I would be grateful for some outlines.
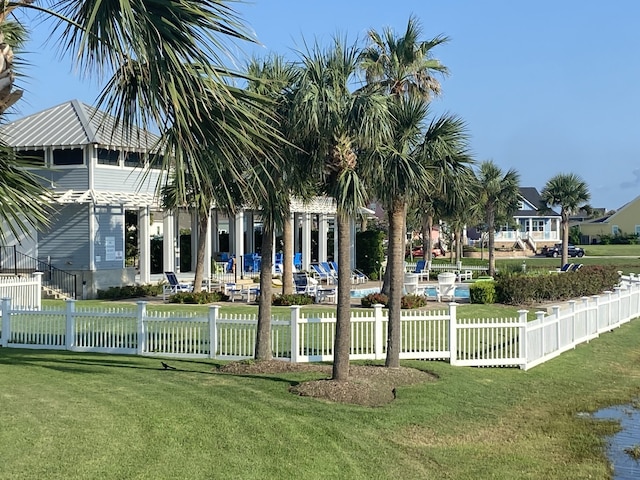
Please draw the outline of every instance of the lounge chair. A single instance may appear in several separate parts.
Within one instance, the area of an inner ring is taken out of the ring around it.
[[[193,288],[192,284],[182,283],[178,280],[177,275],[173,272],[164,272],[168,282],[168,285],[163,285],[163,301],[167,301],[166,300],[167,295],[171,295],[180,292],[193,292]]]
[[[420,280],[429,281],[429,272],[426,268],[426,261],[424,260],[419,260],[416,264],[415,270],[411,273],[415,273],[418,274],[418,279]]]
[[[242,299],[243,295],[242,288],[237,285],[238,284],[231,282],[227,282],[224,287],[224,292],[229,298],[233,303],[237,297]]]
[[[315,296],[317,291],[317,280],[312,279],[310,276],[302,272],[293,274],[294,285],[296,294],[304,294],[311,295]]]
[[[438,301],[440,302],[444,300],[454,301],[455,285],[457,277],[455,273],[449,272],[443,272],[438,275],[438,285],[436,288],[436,296]]]
[[[310,265],[313,271],[314,276],[321,281],[325,281],[328,284],[335,283],[335,277],[330,271],[326,271],[320,264],[314,264],[316,263]]]
[[[550,270],[549,273],[560,273],[570,271],[570,270],[573,266],[573,264],[571,263],[567,263],[562,266],[563,267],[558,268],[555,270]]]

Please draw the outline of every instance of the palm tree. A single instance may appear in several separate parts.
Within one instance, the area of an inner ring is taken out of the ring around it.
[[[301,136],[300,144],[309,155],[310,169],[316,173],[323,191],[335,200],[338,250],[338,295],[336,333],[334,347],[333,380],[344,381],[348,380],[350,345],[350,232],[349,221],[365,203],[367,197],[363,183],[358,173],[359,160],[364,159],[364,152],[375,148],[388,134],[388,113],[385,98],[374,89],[362,89],[353,93],[350,87],[357,69],[358,49],[354,46],[348,46],[344,40],[335,38],[331,47],[324,51],[317,45],[301,54],[302,72],[299,86],[294,95],[294,128]]]
[[[511,216],[518,209],[519,201],[519,174],[514,169],[510,169],[505,173],[492,161],[485,161],[480,164],[477,179],[478,188],[476,208],[484,212],[484,220],[488,234],[489,268],[488,274],[492,276],[495,274],[495,239],[496,219],[506,216]]]
[[[304,180],[298,160],[300,151],[288,142],[282,141],[279,146],[280,155],[270,159],[256,155],[254,164],[257,176],[263,177],[262,182],[270,186],[263,194],[256,197],[256,205],[260,210],[263,223],[263,231],[261,247],[262,262],[260,274],[260,288],[255,353],[256,360],[268,360],[272,358],[270,334],[271,327],[272,279],[272,259],[274,247],[274,233],[277,228],[283,226],[290,216],[291,194],[306,195],[305,187],[309,187],[309,183]],[[248,66],[248,89],[269,99],[272,112],[272,119],[282,138],[289,138],[292,134],[290,125],[293,90],[297,83],[300,72],[295,65],[278,56],[269,56],[262,60],[253,59]],[[283,285],[287,282],[291,293],[292,287],[292,258],[285,258],[284,265],[285,271]],[[291,243],[286,236],[285,243]]]
[[[383,86],[386,92],[395,97],[404,96],[418,97],[428,100],[434,95],[440,94],[441,88],[439,83],[434,74],[446,75],[449,70],[431,55],[434,48],[447,42],[449,38],[442,36],[437,36],[429,40],[418,40],[422,33],[420,24],[416,17],[410,16],[406,30],[402,36],[397,36],[391,28],[385,28],[382,33],[371,30],[367,33],[371,45],[363,50],[360,60],[360,66],[364,70],[368,84],[377,84]]]
[[[548,180],[541,193],[541,197],[545,207],[550,208],[561,206],[562,247],[561,266],[568,262],[569,226],[569,218],[576,213],[582,208],[589,208],[587,204],[590,199],[590,195],[587,184],[576,174],[571,173],[567,174],[558,174]]]
[[[157,150],[169,153],[162,156],[164,170],[188,171],[193,185],[198,189],[217,180],[208,176],[209,171],[199,153],[210,148],[217,150],[215,158],[234,165],[239,151],[248,149],[264,149],[273,133],[260,113],[261,99],[232,85],[229,81],[240,76],[226,67],[223,60],[229,52],[226,41],[253,41],[234,12],[224,0],[165,2],[138,0],[129,2],[61,0],[49,8],[42,7],[30,0],[22,0],[6,6],[0,20],[0,30],[11,49],[19,46],[8,33],[9,13],[29,30],[29,19],[21,11],[36,10],[53,20],[52,36],[57,36],[63,53],[73,59],[85,75],[108,79],[98,99],[97,106],[115,116],[124,131],[130,131],[133,125],[157,128],[162,136]],[[0,75],[5,81],[0,92],[0,114],[21,94],[13,86],[12,53],[4,48],[4,67],[0,69]],[[179,184],[178,194],[184,196],[188,186]],[[49,28],[49,23],[38,23],[34,28]],[[242,169],[234,168],[234,175],[241,175]]]

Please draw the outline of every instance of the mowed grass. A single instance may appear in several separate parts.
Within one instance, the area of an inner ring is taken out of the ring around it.
[[[635,321],[531,370],[452,367],[444,362],[402,362],[406,366],[429,370],[440,377],[436,382],[397,389],[397,400],[383,407],[372,408],[330,403],[291,395],[289,385],[320,376],[313,374],[283,374],[259,376],[234,376],[214,373],[215,361],[166,360],[179,370],[162,370],[159,359],[138,357],[0,348],[0,444],[2,448],[0,478],[43,479],[137,478],[340,479],[546,479],[607,478],[610,472],[603,450],[602,435],[615,431],[615,424],[584,419],[575,414],[629,401],[640,393],[640,321]]]

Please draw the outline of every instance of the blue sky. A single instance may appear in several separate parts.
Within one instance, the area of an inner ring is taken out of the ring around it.
[[[422,22],[424,39],[441,34],[450,37],[450,42],[438,48],[434,53],[450,70],[450,75],[442,80],[443,96],[433,102],[432,114],[453,113],[465,120],[469,129],[473,154],[478,161],[491,159],[505,169],[514,168],[521,174],[521,186],[533,186],[541,189],[549,178],[558,173],[577,173],[588,183],[592,197],[591,206],[616,209],[640,194],[640,27],[640,3],[636,0],[615,0],[606,3],[592,0],[540,0],[533,2],[506,0],[424,0],[385,2],[378,0],[258,0],[234,5],[264,47],[244,46],[244,53],[259,55],[274,52],[295,58],[294,49],[301,48],[303,39],[327,44],[333,34],[346,34],[351,40],[364,39],[367,30],[390,26],[400,34],[412,13]],[[27,90],[19,107],[20,117],[75,98],[92,104],[102,86],[98,80],[82,80],[74,72],[69,61],[59,59],[52,44],[43,45],[45,28],[37,28],[30,46]]]

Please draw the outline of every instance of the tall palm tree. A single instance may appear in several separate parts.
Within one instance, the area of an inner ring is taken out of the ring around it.
[[[590,195],[587,184],[577,175],[572,173],[566,174],[557,174],[547,181],[541,193],[541,197],[545,207],[551,208],[559,206],[561,210],[562,246],[561,265],[567,264],[568,259],[569,227],[569,218],[576,213],[582,208],[588,208],[587,204],[590,199]]]
[[[28,31],[33,28],[51,28],[51,35],[58,38],[63,53],[75,61],[84,75],[108,79],[97,101],[98,107],[114,115],[124,131],[130,131],[133,125],[157,128],[162,136],[157,150],[165,152],[162,158],[165,170],[189,171],[193,184],[199,189],[212,181],[199,153],[210,146],[216,146],[218,160],[234,164],[239,150],[264,148],[274,133],[266,125],[260,112],[261,99],[234,86],[230,81],[240,75],[225,67],[225,59],[230,50],[226,43],[230,41],[254,41],[245,31],[241,21],[225,0],[187,0],[179,2],[160,2],[153,0],[134,0],[127,2],[99,0],[63,0],[52,3],[50,8],[43,7],[30,0],[23,0],[13,3],[5,2],[0,28],[6,43],[12,39],[7,34],[8,15],[14,16]],[[14,89],[12,65],[16,63],[4,53],[5,70],[0,69],[2,78],[11,80],[0,91],[0,114],[19,92]],[[54,22],[54,27],[47,23],[32,24],[24,12],[36,9]],[[185,195],[188,186],[180,185],[179,193]],[[239,175],[243,172],[236,168],[232,173]]]
[[[268,360],[272,358],[270,334],[271,327],[272,277],[272,259],[274,247],[274,234],[277,228],[282,227],[290,217],[291,195],[306,195],[305,187],[312,186],[301,173],[302,169],[298,160],[301,151],[288,142],[282,141],[278,149],[280,153],[277,157],[271,159],[256,155],[254,164],[257,176],[264,177],[262,181],[269,184],[269,188],[261,195],[256,195],[256,206],[260,209],[263,225],[263,230],[261,247],[262,262],[260,274],[260,288],[255,353],[256,360]],[[296,65],[285,61],[282,57],[272,55],[261,60],[253,58],[248,67],[248,89],[270,99],[271,118],[283,139],[291,137],[291,114],[293,91],[297,84],[300,72]],[[284,264],[285,270],[284,275],[285,281],[292,285],[292,272],[293,258],[285,258]],[[291,243],[286,235],[284,243]]]
[[[367,197],[361,177],[358,173],[359,161],[365,159],[363,152],[372,150],[388,136],[388,113],[385,98],[374,89],[364,89],[354,92],[350,88],[357,70],[358,48],[347,45],[345,40],[335,38],[331,46],[323,51],[317,44],[301,54],[302,72],[299,85],[294,98],[294,127],[301,137],[300,144],[309,155],[310,167],[318,176],[323,191],[335,200],[338,250],[338,295],[336,333],[334,347],[333,380],[347,381],[349,372],[350,336],[350,221],[365,202]]]
[[[403,96],[419,97],[428,100],[434,95],[439,95],[441,91],[441,86],[434,74],[446,75],[448,70],[438,59],[434,59],[432,49],[447,42],[448,38],[444,36],[437,36],[429,40],[420,40],[422,33],[421,25],[415,16],[411,16],[408,21],[406,30],[403,35],[399,36],[390,28],[385,28],[381,33],[371,29],[367,34],[371,44],[361,53],[360,64],[365,73],[367,84],[377,84],[383,86],[388,94],[396,97]]]
[[[477,184],[478,188],[476,208],[484,212],[484,221],[488,235],[489,275],[495,275],[495,241],[496,219],[505,216],[510,216],[517,211],[519,203],[519,174],[513,168],[504,173],[501,168],[492,161],[484,161],[480,165],[477,177]]]
[[[427,169],[414,154],[422,140],[428,110],[427,103],[419,98],[402,97],[388,102],[392,120],[391,127],[391,138],[375,156],[376,160],[368,174],[373,193],[383,204],[388,216],[389,226],[388,262],[387,266],[388,278],[389,314],[386,366],[399,368],[400,328],[400,313],[404,282],[404,260],[405,244],[404,237],[407,208],[411,198],[421,196],[427,191],[430,180]]]

